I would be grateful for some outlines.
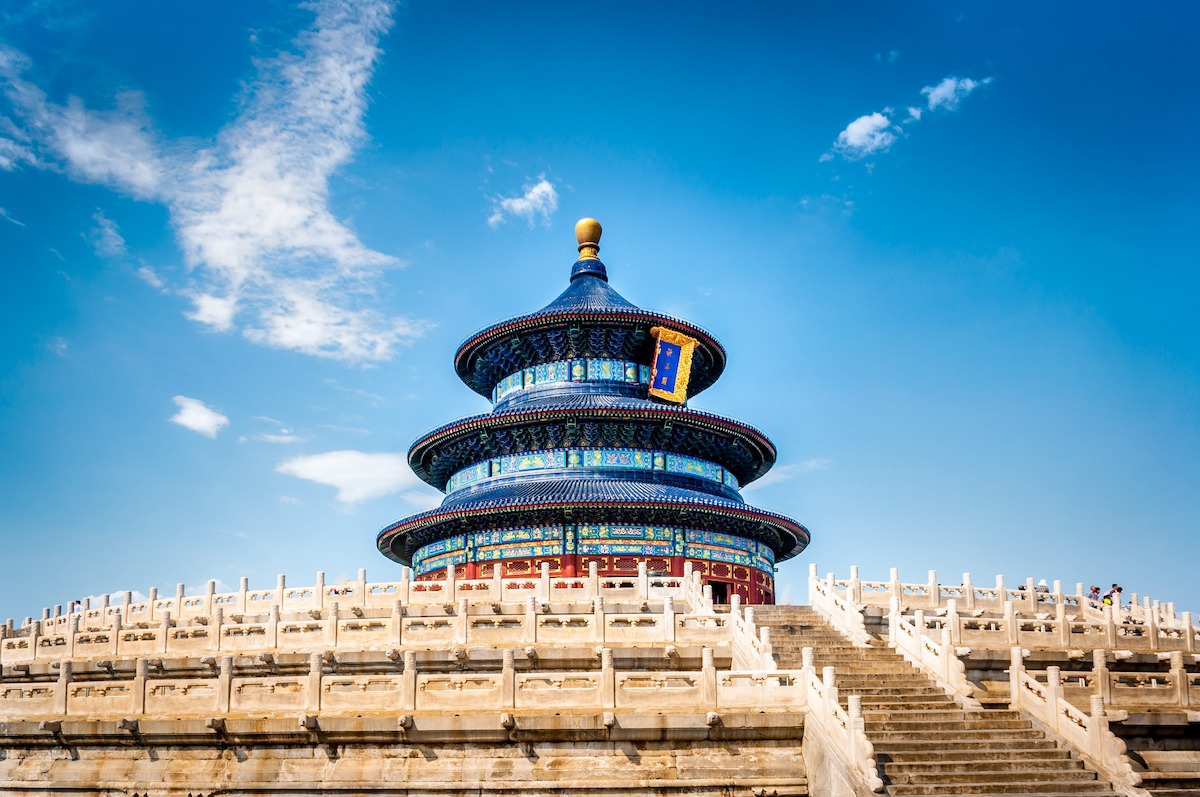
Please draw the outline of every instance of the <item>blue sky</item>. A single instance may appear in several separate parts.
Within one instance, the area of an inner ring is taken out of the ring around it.
[[[780,595],[801,600],[807,566],[883,579],[894,565],[905,579],[1029,577],[1124,585],[1200,614],[1196,534],[1200,529],[1200,291],[1194,230],[1199,212],[1197,10],[1192,4],[1060,6],[970,3],[921,5],[442,3],[54,3],[0,6],[0,537],[6,577],[0,584],[0,618],[114,590],[271,583],[280,571],[294,582],[396,574],[373,547],[378,528],[437,500],[403,465],[409,442],[432,427],[488,407],[453,375],[455,345],[478,327],[543,306],[566,286],[576,218],[595,215],[606,227],[601,252],[614,287],[634,303],[686,317],[714,332],[730,352],[725,377],[692,403],[760,426],[779,446],[780,462],[745,498],[808,524],[814,543],[780,571]]]

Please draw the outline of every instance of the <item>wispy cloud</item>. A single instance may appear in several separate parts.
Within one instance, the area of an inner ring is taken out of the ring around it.
[[[945,78],[935,86],[926,86],[920,92],[927,97],[928,108],[932,110],[943,109],[952,111],[957,109],[962,100],[978,88],[991,82],[991,77],[978,81],[968,78],[959,79],[951,76]]]
[[[119,257],[126,253],[126,241],[121,235],[115,222],[107,218],[100,209],[92,216],[96,226],[89,231],[84,237],[92,246],[97,255],[104,257]]]
[[[795,479],[809,473],[827,469],[832,461],[828,459],[817,458],[808,460],[801,463],[795,463],[787,465],[776,465],[766,475],[743,488],[743,492],[759,489]]]
[[[51,339],[47,344],[47,348],[54,353],[60,356],[66,356],[69,349],[69,344],[67,340],[60,336],[58,336]]]
[[[415,508],[423,509],[435,507],[440,501],[440,496],[417,479],[410,469],[404,456],[392,453],[371,453],[353,450],[342,450],[292,458],[282,462],[275,468],[278,472],[337,488],[337,501],[351,504],[378,497],[399,493],[404,500]]]
[[[2,207],[0,207],[0,219],[3,219],[17,226],[26,227],[27,225],[8,214],[8,212]]]
[[[138,92],[119,93],[111,110],[88,109],[76,97],[59,106],[22,76],[28,60],[10,49],[0,49],[0,83],[16,120],[0,132],[0,168],[11,169],[22,163],[63,170],[76,180],[107,185],[141,199],[166,205],[192,277],[176,289],[193,302],[188,317],[218,332],[240,328],[248,339],[261,345],[350,361],[383,360],[426,330],[425,322],[390,315],[378,309],[376,294],[383,270],[403,265],[395,257],[368,248],[329,208],[330,179],[365,140],[366,87],[379,54],[378,41],[391,24],[392,5],[381,0],[350,2],[323,0],[310,5],[317,12],[313,26],[295,37],[292,51],[258,62],[256,76],[247,84],[244,110],[209,143],[198,146],[161,140]]]
[[[180,395],[173,397],[173,401],[179,408],[179,412],[170,418],[169,421],[208,437],[215,438],[219,430],[229,424],[228,417],[209,407],[202,401]]]
[[[830,151],[821,155],[819,160],[825,162],[833,160],[836,154],[849,161],[856,161],[888,152],[906,126],[910,126],[922,120],[926,110],[918,106],[908,106],[904,117],[898,124],[893,122],[891,108],[858,117],[839,133]],[[969,78],[960,79],[952,76],[945,78],[935,86],[926,86],[919,92],[925,96],[928,111],[955,111],[962,100],[978,88],[991,82],[991,77],[976,81]]]
[[[885,53],[881,52],[875,53],[875,60],[880,63],[893,64],[899,57],[901,52],[897,49],[892,49]]]
[[[158,275],[154,269],[149,266],[141,266],[136,273],[138,277],[152,287],[160,290],[165,287],[165,282]]]
[[[509,217],[524,218],[532,228],[539,217],[548,222],[552,214],[557,210],[558,198],[554,185],[547,180],[544,175],[540,175],[537,182],[525,185],[521,195],[512,197],[497,197],[493,203],[493,212],[487,221],[491,227],[496,228]]]

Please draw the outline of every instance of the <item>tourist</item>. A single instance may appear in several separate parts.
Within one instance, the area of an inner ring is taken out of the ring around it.
[[[1087,597],[1089,604],[1092,608],[1100,608],[1103,598],[1099,587],[1094,585],[1090,589],[1090,591]]]
[[[1049,593],[1049,588],[1046,579],[1041,579],[1035,588],[1035,592],[1043,594]]]
[[[1120,604],[1120,594],[1124,591],[1118,584],[1114,583],[1108,592],[1106,592],[1103,597],[1103,605],[1115,605],[1119,610]]]

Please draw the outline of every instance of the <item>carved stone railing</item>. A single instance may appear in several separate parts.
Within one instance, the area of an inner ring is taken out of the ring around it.
[[[754,620],[754,607],[741,608],[740,596],[734,595],[729,616],[732,634],[731,649],[733,666],[738,668],[772,670],[778,666],[774,659],[770,639],[770,629],[766,627],[758,627]]]
[[[457,580],[449,567],[441,580],[411,580],[409,568],[403,568],[403,579],[393,582],[367,582],[365,570],[359,570],[356,581],[335,585],[325,584],[325,573],[317,572],[315,585],[288,587],[285,575],[278,576],[275,588],[251,590],[245,577],[236,592],[217,593],[215,581],[209,581],[204,595],[186,595],[183,584],[177,585],[174,597],[163,597],[152,587],[146,600],[134,603],[128,590],[122,602],[112,603],[106,594],[95,607],[89,602],[43,609],[39,630],[42,635],[65,634],[76,616],[83,627],[109,626],[116,620],[123,626],[154,625],[166,614],[175,620],[209,617],[220,608],[225,614],[267,615],[275,608],[282,614],[321,610],[336,602],[344,609],[388,608],[398,600],[409,606],[452,604],[465,597],[473,603],[536,600],[543,603],[588,602],[599,596],[611,602],[641,602],[671,598],[682,608],[699,613],[713,613],[711,591],[707,593],[687,562],[683,576],[650,576],[642,562],[636,575],[599,577],[596,564],[592,562],[587,576],[572,578],[551,578],[548,563],[544,563],[540,575],[527,578],[500,578],[499,570],[491,579]],[[21,637],[28,634],[34,618],[28,618],[18,627],[10,620],[0,626],[0,639]]]
[[[813,785],[830,793],[842,791],[828,781],[831,775],[842,774],[849,782],[844,784],[854,794],[881,793],[885,788],[879,775],[873,745],[866,737],[860,695],[848,695],[846,709],[841,708],[834,667],[824,667],[820,677],[815,671],[812,648],[803,648],[802,653],[804,666],[800,672],[806,691],[807,711],[805,737],[806,764],[810,756],[810,750],[824,759],[834,759],[817,767],[824,772],[814,772],[810,763],[810,780],[827,781]]]
[[[1059,668],[1051,667],[1047,672],[1047,683],[1043,684],[1030,675],[1023,667],[1023,650],[1014,647],[1011,652],[1010,677],[1010,704],[1013,709],[1025,711],[1077,750],[1087,762],[1121,794],[1149,797],[1149,792],[1139,787],[1143,779],[1134,769],[1127,754],[1125,742],[1110,731],[1103,698],[1098,695],[1092,697],[1089,714],[1079,710],[1063,697]]]
[[[866,628],[865,619],[861,606],[847,595],[837,591],[832,573],[823,581],[817,577],[817,564],[810,564],[808,584],[808,603],[854,644],[863,647],[870,645],[871,636]]]
[[[514,650],[503,651],[500,672],[452,671],[420,672],[415,651],[404,651],[393,665],[370,672],[338,672],[329,651],[310,653],[305,671],[282,674],[249,674],[234,666],[234,656],[211,658],[208,673],[151,671],[149,659],[134,660],[131,677],[74,679],[72,661],[62,661],[55,680],[0,682],[0,722],[37,719],[214,717],[308,713],[351,714],[364,712],[471,712],[508,709],[527,711],[625,711],[702,713],[723,710],[783,712],[804,710],[806,693],[798,672],[717,671],[712,650],[703,650],[701,670],[620,671],[614,668],[612,648],[600,651],[600,668],[564,670],[516,669]],[[105,662],[120,675],[130,662]],[[163,660],[152,660],[161,669]]]
[[[1200,651],[1200,629],[1190,626],[1190,613],[1183,613],[1188,623],[1177,627],[1162,627],[1152,617],[1149,623],[1119,622],[1111,607],[1095,613],[1101,619],[1089,619],[1069,614],[1063,605],[1054,606],[1053,610],[1032,615],[1018,613],[1016,602],[1006,602],[1000,615],[977,611],[969,614],[961,614],[953,601],[937,614],[924,613],[928,626],[948,629],[953,644],[974,648],[1004,650],[1016,645],[1027,648],[1062,649],[1120,649],[1143,652],[1167,653],[1173,651],[1192,653]]]
[[[900,613],[898,600],[893,599],[889,616],[890,645],[917,667],[934,678],[943,689],[965,707],[971,709],[980,709],[980,704],[974,697],[974,687],[967,677],[965,667],[959,656],[959,651],[953,646],[948,629],[942,628],[936,639],[930,634],[925,622],[924,612],[919,610],[911,620]]]
[[[1106,650],[1093,650],[1092,655],[1092,668],[1088,670],[1059,671],[1058,680],[1064,697],[1078,708],[1090,707],[1093,697],[1100,697],[1109,710],[1167,710],[1185,712],[1200,706],[1200,673],[1188,671],[1184,664],[1184,653],[1170,652],[1166,669],[1109,669],[1110,657]],[[1040,676],[1048,680],[1048,671],[1036,672],[1027,668],[1026,672],[1036,678]]]
[[[1098,621],[1103,618],[1104,607],[1089,600],[1082,583],[1076,584],[1074,593],[1064,592],[1061,581],[1055,581],[1041,592],[1031,577],[1018,587],[1007,586],[1003,576],[996,576],[994,587],[973,584],[971,573],[964,573],[960,585],[938,583],[936,571],[929,571],[926,582],[900,582],[897,569],[893,568],[887,581],[866,581],[859,578],[857,567],[851,566],[849,579],[832,579],[832,591],[844,597],[849,604],[887,608],[893,598],[898,598],[904,611],[909,612],[919,609],[931,611],[945,608],[952,599],[962,612],[988,611],[999,614],[1005,611],[1005,604],[1013,604],[1016,613],[1032,615],[1054,611],[1057,606],[1065,607],[1068,613],[1080,618]],[[1190,613],[1176,614],[1174,602],[1162,602],[1131,593],[1129,602],[1118,608],[1118,619],[1140,624],[1176,629],[1193,627]]]
[[[583,646],[609,645],[628,646],[665,645],[728,648],[734,643],[734,614],[678,612],[672,596],[632,603],[610,603],[601,595],[580,603],[543,602],[531,595],[523,600],[479,604],[463,596],[453,603],[407,605],[395,598],[389,608],[351,605],[347,608],[332,600],[322,609],[282,613],[273,604],[266,615],[241,615],[217,608],[212,615],[176,620],[164,610],[155,623],[124,624],[119,613],[104,617],[105,625],[86,623],[83,615],[73,615],[67,628],[34,620],[22,635],[0,640],[0,665],[50,660],[253,652],[306,652],[318,650],[367,650],[464,647]]]

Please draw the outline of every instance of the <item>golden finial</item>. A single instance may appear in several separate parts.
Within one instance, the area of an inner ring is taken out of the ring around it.
[[[602,232],[601,224],[593,218],[582,218],[575,224],[575,231],[578,243],[579,259],[598,260],[599,242]]]

